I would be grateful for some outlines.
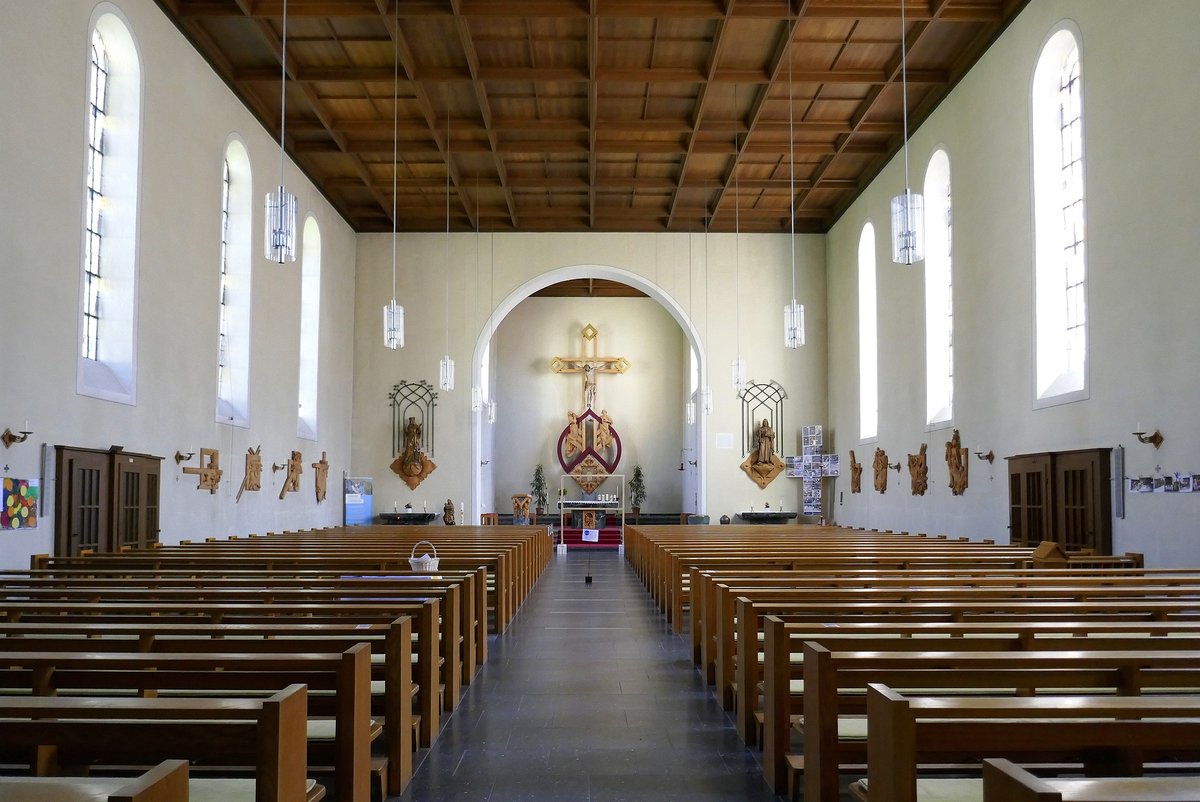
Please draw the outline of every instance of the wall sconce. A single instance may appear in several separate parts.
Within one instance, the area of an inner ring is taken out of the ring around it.
[[[177,451],[174,458],[177,465],[190,460],[195,456],[194,450],[190,450],[185,454],[178,450]]]
[[[889,470],[890,469],[895,471],[899,473],[901,468],[901,464],[902,463],[898,462],[893,464],[889,462],[887,466]]]
[[[28,420],[25,420],[22,430],[18,433],[14,433],[7,427],[0,436],[0,440],[7,449],[15,443],[24,443],[32,432],[30,429]]]
[[[990,450],[984,453],[981,446],[977,446],[977,450],[974,451],[975,456],[981,460],[988,462],[990,464],[994,462],[995,457],[994,452]]]
[[[1156,428],[1153,433],[1149,434],[1142,430],[1139,423],[1138,430],[1132,433],[1140,443],[1147,444],[1153,444],[1156,449],[1160,448],[1164,441],[1164,439],[1160,431]]]
[[[272,469],[273,473],[283,470],[287,470],[288,466],[287,462],[281,464],[277,463],[272,463]]]

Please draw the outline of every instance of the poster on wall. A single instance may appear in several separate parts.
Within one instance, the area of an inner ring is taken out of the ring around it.
[[[370,525],[373,521],[373,477],[356,477],[344,476],[344,525],[350,526],[357,525]]]
[[[39,485],[37,479],[18,479],[4,476],[2,493],[0,497],[0,530],[36,529],[38,521],[38,511]]]

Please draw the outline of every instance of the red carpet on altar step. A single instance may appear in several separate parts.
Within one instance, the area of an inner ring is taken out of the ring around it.
[[[582,528],[566,527],[561,530],[561,538],[560,542],[566,544],[568,549],[601,549],[616,550],[621,544],[621,527],[614,526],[599,529],[599,542],[583,542],[582,537]]]

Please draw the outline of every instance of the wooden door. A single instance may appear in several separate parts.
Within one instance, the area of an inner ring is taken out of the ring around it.
[[[1062,452],[1055,455],[1055,506],[1057,541],[1067,549],[1090,549],[1099,554],[1111,554],[1112,536],[1110,479],[1110,449],[1091,449],[1082,451]]]
[[[1030,454],[1009,458],[1010,526],[1010,542],[1015,545],[1036,545],[1042,541],[1053,539],[1053,518],[1051,514],[1052,494],[1051,454]]]
[[[111,459],[107,452],[57,446],[56,451],[56,463],[60,486],[55,500],[55,556],[77,556],[82,550],[109,551],[112,547],[111,516]]]
[[[114,540],[116,548],[140,549],[148,547],[158,540],[158,504],[160,459],[143,455],[114,454],[116,496]]]

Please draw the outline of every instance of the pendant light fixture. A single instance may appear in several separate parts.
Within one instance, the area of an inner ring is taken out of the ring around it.
[[[445,290],[444,307],[446,342],[446,349],[445,356],[440,360],[439,367],[440,380],[439,384],[441,391],[450,391],[454,389],[455,379],[455,364],[449,353],[449,297],[450,275],[450,201],[451,155],[450,130],[450,119],[448,110],[447,123],[446,160],[446,219],[444,283]]]
[[[393,222],[392,241],[392,297],[390,303],[384,305],[384,343],[387,348],[394,350],[404,347],[404,308],[396,302],[397,232],[397,189],[398,157],[398,64],[399,60],[398,31],[393,35],[394,43],[394,86],[393,109],[393,151],[392,218]],[[398,28],[398,10],[396,24]]]
[[[736,358],[730,362],[731,372],[731,382],[736,392],[740,394],[747,384],[746,372],[747,374],[746,362],[740,354],[740,187],[737,166],[739,151],[738,137],[735,126],[733,175],[735,186],[735,328]],[[737,88],[735,84],[734,93],[734,107],[735,118],[738,112],[737,99]]]
[[[708,321],[709,313],[708,292],[709,286],[708,257],[709,209],[706,194],[705,205],[704,260],[704,281],[705,285],[704,314],[704,347],[707,348],[709,342],[708,333]],[[713,406],[712,389],[706,382],[701,389],[701,404],[704,414],[708,415],[712,413]]]
[[[296,224],[297,204],[296,197],[284,187],[286,111],[286,62],[287,40],[287,0],[283,2],[281,61],[281,116],[280,139],[280,181],[275,191],[267,194],[265,201],[265,217],[264,250],[267,259],[280,264],[296,261]]]
[[[476,180],[476,237],[475,241],[476,253],[476,267],[475,276],[478,277],[480,234],[481,209],[479,183],[479,175],[477,171]],[[473,385],[471,391],[470,410],[475,413],[481,411],[483,404],[482,391],[478,385]],[[472,321],[477,313],[477,305],[472,301]],[[472,293],[472,298],[477,300],[477,293]],[[464,288],[468,283],[464,281]],[[489,328],[490,326],[490,315],[489,317]]]
[[[904,192],[892,198],[891,205],[892,260],[897,264],[912,265],[924,259],[924,224],[923,197],[911,191],[909,183],[908,142],[908,119],[906,56],[906,30],[905,1],[901,0],[901,50],[903,141],[905,185]]]
[[[785,348],[797,349],[805,344],[804,307],[796,301],[796,291],[795,193],[794,184],[794,109],[791,48],[795,27],[790,30],[786,56],[788,60],[789,152],[790,171],[789,176],[789,200],[790,231],[789,246],[791,258],[792,300],[784,307],[784,320]]]

